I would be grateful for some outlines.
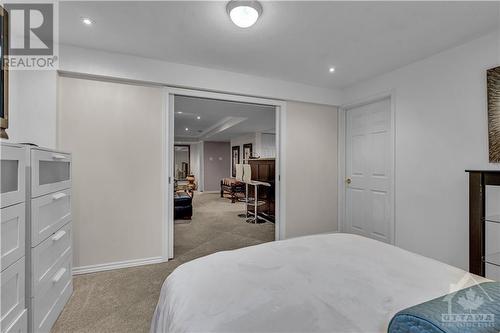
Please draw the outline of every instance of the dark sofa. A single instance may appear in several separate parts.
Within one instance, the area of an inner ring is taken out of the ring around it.
[[[179,192],[174,194],[174,219],[191,219],[193,210],[192,205],[192,197],[187,193],[183,192]]]

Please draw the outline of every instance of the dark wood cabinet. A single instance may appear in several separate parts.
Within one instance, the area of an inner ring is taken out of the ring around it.
[[[250,159],[249,162],[251,169],[252,180],[266,182],[272,185],[270,187],[260,186],[258,190],[259,199],[267,203],[259,208],[259,215],[262,214],[267,219],[274,222],[275,216],[275,184],[276,166],[275,159],[269,159],[265,158],[263,159]],[[253,197],[253,186],[249,186],[249,197]]]
[[[486,186],[490,185],[495,186],[500,186],[500,170],[496,171],[488,170],[466,170],[469,174],[469,271],[477,275],[485,276],[485,264],[487,260],[485,256],[485,237],[486,223],[499,223],[500,221],[494,221],[489,219],[486,215]]]

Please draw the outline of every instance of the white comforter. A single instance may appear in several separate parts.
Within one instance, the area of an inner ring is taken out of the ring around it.
[[[359,236],[339,233],[304,237],[269,243],[237,250],[218,253],[186,263],[176,269],[165,281],[152,323],[151,332],[366,332],[386,332],[390,320],[395,313],[403,309],[468,286],[473,283],[473,279],[467,279],[466,284],[455,285],[469,274],[462,270],[393,246]]]

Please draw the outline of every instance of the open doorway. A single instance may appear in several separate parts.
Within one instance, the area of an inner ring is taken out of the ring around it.
[[[184,95],[171,95],[170,101],[173,136],[170,141],[173,149],[173,159],[171,167],[173,172],[173,203],[171,239],[174,251],[169,255],[196,257],[224,250],[228,250],[273,241],[277,232],[276,224],[279,220],[277,212],[278,159],[277,118],[277,106],[270,105]]]

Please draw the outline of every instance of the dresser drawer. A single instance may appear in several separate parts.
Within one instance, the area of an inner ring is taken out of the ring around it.
[[[35,197],[69,188],[71,187],[71,155],[67,154],[34,149],[31,151],[32,193],[32,197]]]
[[[54,273],[53,271],[60,263],[63,259],[71,250],[71,224],[68,223],[40,244],[34,248],[32,248],[32,282],[33,290],[36,290],[40,284],[48,283]]]
[[[28,330],[28,322],[27,309],[24,309],[19,317],[15,320],[13,324],[4,331],[1,332],[10,333],[26,333]]]
[[[25,255],[25,204],[21,203],[16,205],[7,207],[1,209],[1,222],[0,226],[1,242],[1,248],[0,252],[1,258],[0,266],[2,271]]]
[[[1,331],[3,332],[14,323],[14,322],[21,314],[25,307],[25,258],[23,257],[10,266],[0,274],[1,286],[0,290],[1,294],[1,312],[0,323]]]
[[[72,293],[72,278],[71,274],[72,266],[72,255],[70,250],[60,262],[60,263],[51,270],[49,279],[34,290],[34,296],[32,300],[33,322],[33,332],[49,332],[53,325]]]
[[[25,188],[26,156],[26,149],[19,147],[14,147],[2,145],[1,147],[0,174],[0,206],[4,207],[25,201]]]
[[[31,245],[33,247],[37,245],[48,237],[65,224],[71,220],[71,191],[67,189],[61,191],[42,196],[31,200],[32,221],[31,234],[32,238]]]

